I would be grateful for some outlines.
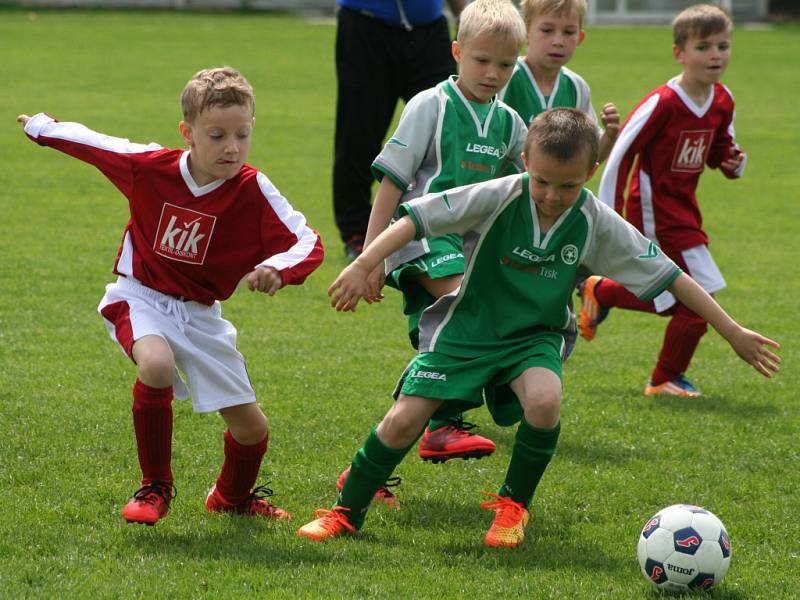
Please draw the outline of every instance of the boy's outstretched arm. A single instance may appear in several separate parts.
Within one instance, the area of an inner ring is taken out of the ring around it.
[[[368,247],[389,225],[394,215],[403,192],[388,176],[384,176],[382,180],[372,206],[364,242],[364,248]],[[380,262],[368,277],[366,293],[364,297],[367,302],[376,302],[382,300],[381,288],[383,287],[385,278],[383,266]]]
[[[331,306],[338,311],[354,311],[360,298],[365,297],[368,275],[387,257],[404,246],[414,238],[416,233],[416,226],[410,217],[405,216],[394,223],[380,234],[363,252],[356,260],[345,268],[331,285],[328,290],[328,294],[331,298]]]
[[[705,290],[690,277],[682,273],[669,287],[670,291],[685,305],[704,319],[721,335],[725,338],[739,356],[766,377],[770,377],[779,371],[780,358],[765,346],[780,348],[778,343],[756,332],[744,328],[729,316]]]
[[[599,143],[598,163],[603,163],[608,157],[615,142],[618,136],[620,127],[620,116],[617,107],[612,103],[606,103],[603,107],[600,116],[604,131],[600,138]]]
[[[16,119],[16,121],[20,123],[24,126],[30,119],[30,117],[26,114],[20,114]]]

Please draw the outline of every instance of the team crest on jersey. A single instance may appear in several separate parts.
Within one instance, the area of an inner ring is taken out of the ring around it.
[[[216,221],[216,217],[164,202],[154,243],[154,249],[157,254],[175,260],[195,264],[203,264]]]
[[[578,259],[579,255],[578,249],[575,245],[571,244],[567,244],[562,248],[561,253],[561,258],[564,263],[568,265],[572,265],[576,263]]]
[[[699,172],[703,170],[708,154],[713,132],[712,130],[687,130],[681,131],[671,169],[678,172]]]

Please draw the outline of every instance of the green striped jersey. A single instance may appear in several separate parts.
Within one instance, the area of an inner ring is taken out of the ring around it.
[[[410,215],[415,222],[418,237],[456,233],[462,235],[466,267],[463,282],[458,290],[440,298],[424,312],[420,322],[420,352],[437,351],[453,356],[472,357],[525,341],[530,335],[543,329],[565,328],[569,317],[567,308],[578,268],[584,265],[590,272],[612,277],[642,299],[652,299],[670,285],[681,272],[656,246],[585,188],[573,207],[563,213],[548,231],[541,231],[535,206],[530,195],[528,174],[523,173],[425,196],[401,205],[401,213]]]

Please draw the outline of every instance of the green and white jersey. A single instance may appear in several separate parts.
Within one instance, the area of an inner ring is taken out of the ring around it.
[[[680,269],[649,240],[586,189],[572,207],[563,213],[547,232],[541,230],[536,208],[530,194],[528,174],[523,173],[429,195],[401,205],[401,213],[410,215],[416,224],[418,237],[456,233],[462,236],[466,267],[463,281],[459,289],[439,299],[424,312],[420,321],[419,352],[434,351],[457,357],[473,357],[521,343],[538,331],[564,329],[569,318],[567,308],[578,268],[583,265],[591,272],[611,277],[642,299],[651,300],[669,286],[680,273]]]
[[[575,108],[587,114],[597,124],[597,116],[591,101],[590,88],[583,78],[566,67],[562,67],[550,96],[544,96],[523,57],[518,57],[513,73],[506,87],[498,93],[498,97],[518,112],[527,125],[539,114],[549,109],[558,107]]]
[[[521,172],[524,168],[520,158],[527,132],[527,126],[515,111],[496,98],[486,105],[474,106],[457,87],[454,76],[436,86],[420,93],[410,100],[403,111],[397,128],[371,166],[373,173],[379,181],[386,175],[402,190],[401,203],[426,194],[495,178],[512,166],[511,172]],[[428,253],[429,249],[424,239],[410,244],[387,260],[387,272],[408,261]]]

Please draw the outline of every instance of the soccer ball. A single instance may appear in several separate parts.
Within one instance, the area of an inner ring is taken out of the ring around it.
[[[677,504],[662,509],[646,522],[639,537],[637,552],[639,562],[643,575],[657,588],[675,592],[684,592],[694,589],[708,590],[722,581],[728,569],[731,558],[731,546],[728,534],[722,522],[712,513],[700,507],[686,504]]]

